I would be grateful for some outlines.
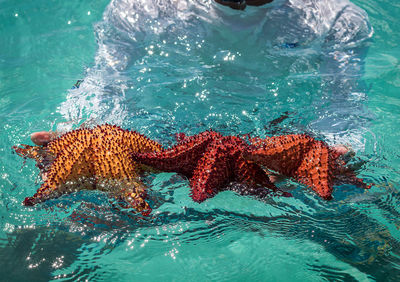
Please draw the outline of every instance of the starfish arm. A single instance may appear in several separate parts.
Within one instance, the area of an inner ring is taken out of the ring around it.
[[[301,164],[298,168],[294,173],[294,178],[300,182],[308,186],[314,190],[319,196],[325,199],[331,199],[331,195],[333,190],[333,182],[332,159],[329,153],[330,151],[328,146],[324,142],[320,141],[315,141],[311,148],[305,155]]]
[[[86,135],[82,135],[70,146],[66,146],[62,152],[60,152],[50,167],[46,180],[32,197],[27,197],[24,201],[24,205],[31,206],[49,199],[58,197],[63,194],[73,192],[78,189],[88,189],[88,184],[90,187],[90,181],[88,181],[88,177],[92,174],[93,169],[90,163],[90,153],[88,149],[90,146],[90,138]]]
[[[214,139],[221,135],[212,131],[206,131],[197,135],[185,138],[184,141],[169,149],[158,152],[138,154],[132,154],[135,160],[143,164],[148,165],[160,170],[168,172],[175,172],[180,173],[189,178],[193,175],[193,171],[195,170],[197,162],[199,161],[207,147]]]
[[[240,157],[235,160],[234,165],[234,174],[237,182],[244,183],[254,187],[254,186],[261,185],[273,191],[278,191],[277,187],[270,181],[269,177],[263,169],[259,165],[250,162]]]
[[[356,174],[353,169],[350,168],[346,166],[346,162],[342,160],[339,158],[335,158],[335,160],[331,163],[334,165],[332,169],[334,172],[334,180],[335,184],[352,184],[361,188],[365,189],[369,189],[371,188],[373,184],[369,184],[365,183],[363,179],[356,176]]]
[[[123,208],[132,208],[140,212],[144,215],[147,215],[152,211],[145,199],[147,198],[146,187],[138,179],[138,164],[129,156],[133,152],[143,152],[152,150],[156,151],[161,149],[161,145],[136,132],[125,130],[115,126],[107,125],[96,127],[93,131],[92,145],[94,152],[93,159],[95,175],[97,180],[96,185],[98,189],[110,192],[118,201]]]
[[[344,175],[336,176],[335,177],[335,184],[352,184],[361,188],[365,189],[369,189],[375,184],[368,184],[364,182],[364,179],[358,177],[353,173],[355,172],[349,172]]]
[[[113,183],[108,182],[106,186],[113,187],[113,189],[111,193],[113,197],[117,200],[119,205],[123,208],[132,208],[137,211],[142,213],[142,215],[146,216],[150,214],[152,210],[150,206],[146,200],[147,198],[147,194],[146,187],[141,181],[133,179],[125,180],[120,181],[116,180],[112,180]]]
[[[192,177],[190,180],[191,194],[192,199],[196,202],[202,202],[207,199],[213,197],[218,192],[222,190],[227,183],[233,179],[232,172],[230,168],[230,159],[225,148],[218,146],[213,142],[209,147],[200,160]]]
[[[264,198],[268,196],[271,196],[271,192],[277,192],[273,195],[287,197],[292,197],[291,193],[282,191],[277,188],[270,180],[269,176],[266,171],[256,164],[248,161],[241,157],[236,160],[235,163],[234,173],[236,182],[244,184],[239,186],[232,186],[235,188],[240,188],[234,190],[240,194],[256,196],[258,198]]]
[[[120,147],[129,150],[139,153],[161,151],[162,147],[159,143],[135,131],[125,130],[118,126],[105,124],[94,129],[94,133],[98,134],[103,139],[108,140],[112,140],[113,142],[117,142]]]
[[[132,176],[131,173],[135,174],[136,165],[129,157],[128,150],[125,146],[121,146],[123,130],[118,127],[114,127],[106,124],[95,128],[92,131],[91,149],[93,152],[91,156],[91,161],[93,165],[93,173],[99,181],[107,179],[122,179],[126,177]]]
[[[78,138],[82,138],[80,137],[91,130],[80,128],[82,129],[77,129],[66,133],[56,138],[49,142],[47,146],[47,150],[55,156],[64,151],[66,146],[73,143],[77,142]]]
[[[372,187],[364,182],[363,179],[357,177],[353,171],[345,166],[345,162],[340,159],[338,153],[330,148],[325,142],[321,141],[315,140],[312,145],[308,153],[304,157],[302,164],[295,173],[295,178],[300,182],[310,187],[321,197],[328,200],[332,198],[333,184],[346,183],[355,185],[365,189]]]
[[[255,138],[251,139],[252,146],[249,150],[244,152],[243,156],[247,159],[262,165],[269,169],[276,171],[287,176],[292,177],[293,172],[299,167],[303,158],[304,154],[308,152],[313,140],[311,137],[302,134],[300,135],[287,135],[271,137],[268,137],[264,139]]]
[[[49,151],[47,147],[36,146],[24,145],[23,144],[19,146],[21,147],[13,146],[13,148],[18,155],[24,158],[30,158],[35,160],[36,162],[36,166],[40,169],[41,173],[46,173],[51,164],[54,160],[55,156]]]
[[[25,158],[29,158],[39,161],[40,158],[42,154],[43,148],[38,146],[33,146],[22,144],[19,146],[14,146],[12,147],[18,156]]]
[[[128,147],[132,150],[136,151],[139,153],[153,152],[157,152],[161,151],[162,147],[159,143],[153,140],[152,140],[145,136],[136,132],[133,132],[125,130],[124,135],[123,133],[122,139],[123,141],[128,140],[130,141],[128,145]]]

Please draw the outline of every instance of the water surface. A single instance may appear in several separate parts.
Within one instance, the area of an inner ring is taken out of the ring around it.
[[[208,16],[187,20],[192,14],[180,13],[159,16],[151,22],[143,22],[144,32],[127,33],[112,11],[119,10],[107,1],[21,1],[17,3],[7,0],[0,4],[0,144],[0,241],[1,275],[6,280],[141,280],[299,280],[382,280],[399,281],[399,264],[399,131],[400,48],[399,4],[386,1],[352,1],[366,11],[374,31],[372,38],[360,47],[364,49],[354,58],[358,69],[353,78],[337,76],[341,68],[323,70],[324,46],[313,41],[296,47],[262,45],[259,35],[264,31],[237,31],[247,40],[238,40],[231,28],[221,28],[221,23],[207,21]],[[289,182],[284,185],[293,189],[294,198],[273,198],[262,201],[228,192],[221,193],[200,205],[190,200],[188,181],[175,174],[167,173],[152,175],[147,179],[154,207],[152,216],[146,220],[113,210],[106,194],[91,192],[80,192],[31,208],[22,206],[20,202],[39,187],[38,171],[31,160],[25,162],[11,151],[11,146],[30,142],[29,133],[40,130],[64,130],[77,127],[84,122],[95,123],[109,122],[140,131],[168,146],[175,140],[172,134],[183,131],[191,135],[210,128],[229,134],[251,133],[255,135],[307,132],[333,143],[346,142],[354,147],[359,158],[367,163],[359,170],[360,176],[378,185],[365,192],[350,185],[336,187],[333,201],[325,202],[299,184]],[[333,132],[317,122],[326,119],[332,126],[336,117],[342,125]],[[349,93],[337,108],[331,93]],[[69,90],[78,79],[85,79],[79,89]],[[288,117],[279,123],[272,122],[283,115]],[[169,33],[158,32],[157,28],[169,28]],[[163,19],[178,18],[172,25]],[[332,76],[337,83],[328,84]],[[241,18],[250,25],[255,23]]]

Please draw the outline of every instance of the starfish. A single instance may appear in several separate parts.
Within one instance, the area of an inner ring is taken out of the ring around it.
[[[362,179],[358,178],[352,170],[346,167],[346,163],[338,157],[341,155],[331,148],[324,142],[304,134],[298,135],[287,135],[264,138],[266,139],[254,138],[250,139],[251,145],[248,150],[243,153],[244,158],[254,162],[288,177],[292,177],[299,182],[311,188],[321,197],[328,200],[332,198],[333,185],[337,183],[348,183],[357,185],[365,189],[372,187],[364,183]]]
[[[161,150],[161,145],[134,131],[125,130],[117,126],[105,124],[91,129],[78,129],[67,133],[53,140],[46,146],[34,146],[24,145],[14,148],[17,154],[23,157],[35,159],[42,173],[44,182],[34,195],[25,199],[23,203],[27,206],[32,206],[40,202],[79,190],[96,190],[106,191],[116,198],[121,206],[135,209],[145,215],[150,213],[151,209],[146,200],[146,187],[139,179],[139,172],[144,168],[129,156],[134,152],[140,153]]]
[[[157,152],[143,153],[134,153],[133,156],[136,161],[163,171],[180,173],[190,179],[191,195],[192,199],[197,202],[201,202],[212,197],[217,193],[225,188],[227,184],[233,181],[245,184],[240,192],[244,194],[252,194],[259,195],[260,191],[265,191],[265,189],[255,189],[257,185],[262,185],[274,191],[278,190],[270,181],[264,170],[259,166],[244,159],[241,155],[242,151],[248,146],[245,141],[238,137],[234,136],[223,136],[219,133],[212,131],[206,131],[193,136],[187,137],[183,134],[178,135],[179,143],[171,148]]]

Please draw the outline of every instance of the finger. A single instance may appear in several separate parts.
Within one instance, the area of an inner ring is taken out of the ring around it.
[[[37,145],[44,145],[48,144],[51,140],[51,133],[46,131],[42,131],[40,132],[36,132],[31,134],[31,138],[32,142],[36,144]]]

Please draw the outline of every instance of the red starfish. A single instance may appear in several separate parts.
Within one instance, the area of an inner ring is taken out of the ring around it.
[[[337,153],[324,142],[315,139],[309,136],[303,134],[301,135],[289,135],[270,137],[264,139],[256,138],[250,139],[253,148],[243,154],[245,158],[270,169],[289,177],[292,177],[298,181],[312,188],[320,196],[325,199],[331,199],[331,195],[333,190],[333,184],[338,182],[354,184],[366,189],[370,188],[372,185],[366,185],[362,179],[356,177],[355,173],[345,166],[345,162],[339,158],[340,154]]]
[[[152,166],[163,171],[180,173],[189,178],[190,178],[191,196],[195,202],[200,202],[212,197],[226,186],[229,182],[234,181],[246,184],[241,192],[248,194],[254,194],[258,191],[252,190],[257,184],[262,185],[276,191],[277,189],[270,181],[264,170],[259,166],[243,159],[241,155],[244,148],[248,146],[245,141],[238,137],[232,136],[225,136],[213,131],[206,131],[196,135],[187,138],[184,134],[178,134],[178,139],[181,140],[177,145],[169,149],[151,153],[134,153],[133,155],[136,160],[146,165]]]

